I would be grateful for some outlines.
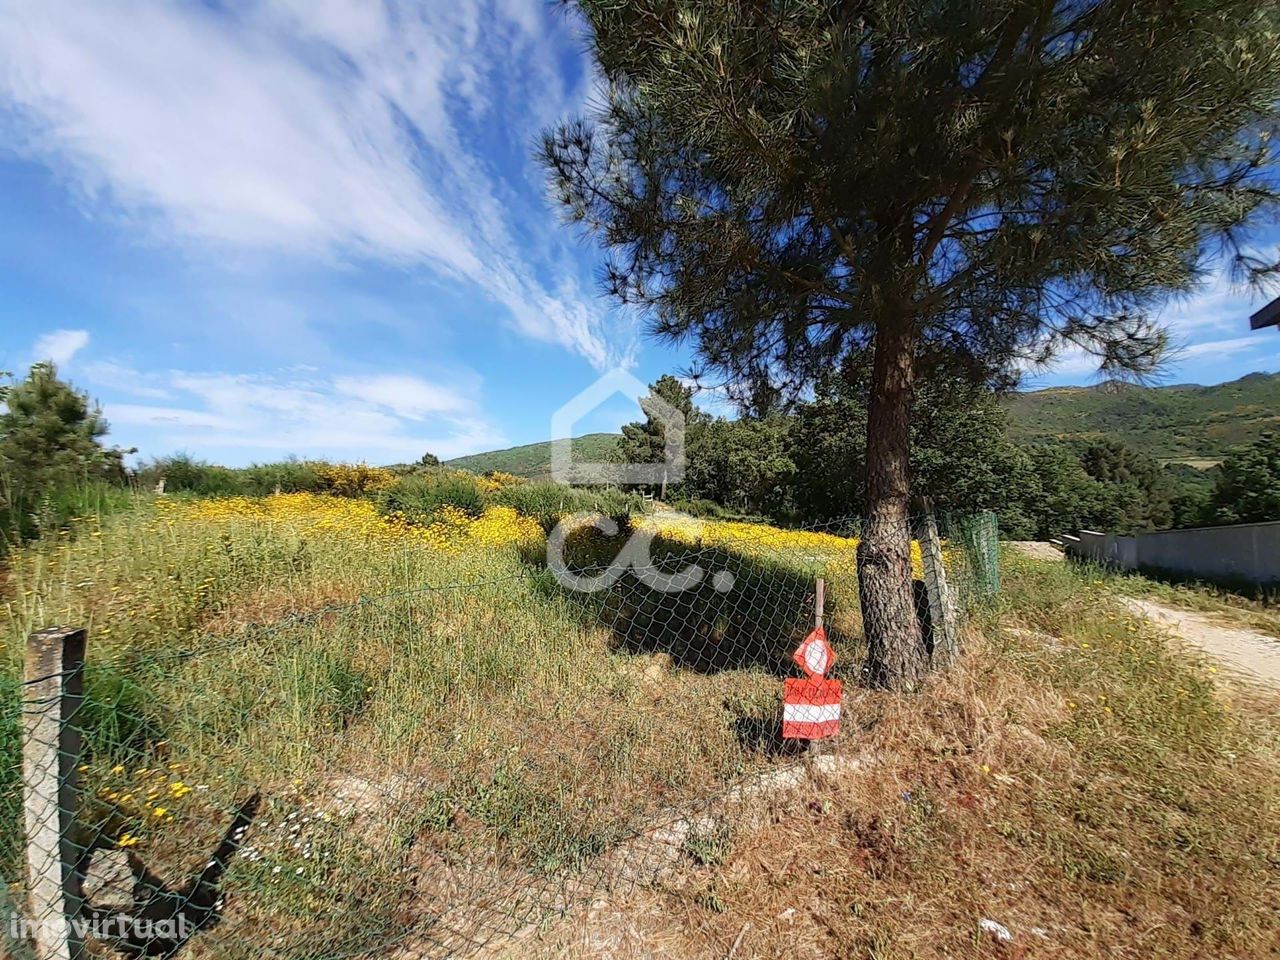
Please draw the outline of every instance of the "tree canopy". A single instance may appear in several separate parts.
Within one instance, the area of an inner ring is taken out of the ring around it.
[[[916,687],[928,665],[913,612],[909,542],[911,409],[917,379],[958,373],[976,382],[1006,386],[1026,363],[1042,362],[1068,347],[1091,353],[1108,374],[1146,375],[1158,365],[1169,339],[1150,313],[1169,292],[1191,289],[1216,241],[1226,244],[1242,273],[1264,277],[1277,265],[1249,256],[1247,226],[1277,199],[1271,140],[1280,104],[1280,9],[1250,0],[964,0],[942,4],[917,0],[578,0],[608,92],[599,111],[546,133],[542,157],[567,216],[594,231],[609,250],[606,286],[617,298],[646,308],[657,336],[691,341],[702,364],[740,391],[760,383],[798,393],[841,363],[865,355],[871,369],[865,497],[866,533],[859,546],[860,589],[873,680],[902,690]]]
[[[1242,523],[1280,520],[1280,433],[1267,433],[1255,443],[1226,458],[1221,466],[1221,471],[1209,501],[1208,521],[1219,523]]]
[[[33,364],[26,378],[0,390],[5,409],[0,415],[0,505],[7,516],[7,524],[18,528],[2,532],[30,535],[37,501],[59,487],[90,479],[123,479],[123,451],[105,448],[100,441],[109,428],[99,409],[91,405],[88,396],[61,380],[53,363]]]

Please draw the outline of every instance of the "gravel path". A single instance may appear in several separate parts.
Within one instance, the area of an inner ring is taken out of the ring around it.
[[[1204,614],[1168,606],[1149,600],[1124,597],[1123,602],[1131,609],[1168,628],[1178,637],[1220,661],[1228,668],[1253,680],[1280,688],[1280,640],[1245,629],[1223,625]]]
[[[1064,557],[1063,552],[1051,543],[1040,541],[1004,541],[1004,545],[1033,559],[1053,561],[1061,561]]]

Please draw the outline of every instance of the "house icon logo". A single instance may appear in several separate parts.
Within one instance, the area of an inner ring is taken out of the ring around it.
[[[551,419],[551,475],[558,482],[573,485],[609,484],[622,485],[660,485],[678,482],[683,478],[685,469],[685,418],[682,412],[660,398],[648,394],[647,386],[625,370],[614,367],[556,411]],[[663,427],[664,439],[663,460],[650,463],[574,462],[571,439],[577,431],[577,425],[616,394],[633,400],[637,397],[644,412]]]

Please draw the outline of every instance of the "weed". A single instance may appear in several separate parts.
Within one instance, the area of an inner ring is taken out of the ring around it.
[[[694,863],[701,866],[718,866],[726,861],[732,849],[732,829],[728,823],[719,820],[709,823],[695,823],[687,833],[682,849],[685,855]]]

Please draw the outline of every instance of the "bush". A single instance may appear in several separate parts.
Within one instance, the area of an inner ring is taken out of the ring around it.
[[[579,513],[598,513],[614,517],[622,517],[646,511],[647,505],[642,497],[610,488],[595,490],[572,487],[549,481],[527,483],[505,487],[490,496],[491,503],[512,507],[521,514],[535,518],[548,534],[563,516]]]
[[[245,493],[257,496],[265,496],[278,491],[284,493],[319,492],[325,488],[320,474],[327,465],[311,461],[292,459],[264,464],[254,464],[240,472]]]
[[[507,487],[523,484],[527,482],[525,478],[501,471],[486,471],[477,477],[477,484],[483,493],[487,495],[495,493]]]
[[[163,479],[166,493],[186,492],[202,496],[230,496],[246,493],[245,479],[242,473],[229,468],[194,459],[190,455],[181,453],[167,458],[158,458],[140,468],[137,475],[138,482],[145,489],[153,488]]]
[[[400,515],[411,522],[427,521],[444,506],[452,506],[473,517],[479,517],[483,512],[486,503],[473,476],[460,471],[439,471],[409,475],[397,480],[380,495],[380,508],[383,513]]]
[[[358,497],[381,493],[389,489],[398,482],[396,474],[389,469],[361,464],[318,464],[317,469],[321,491],[344,497]]]

